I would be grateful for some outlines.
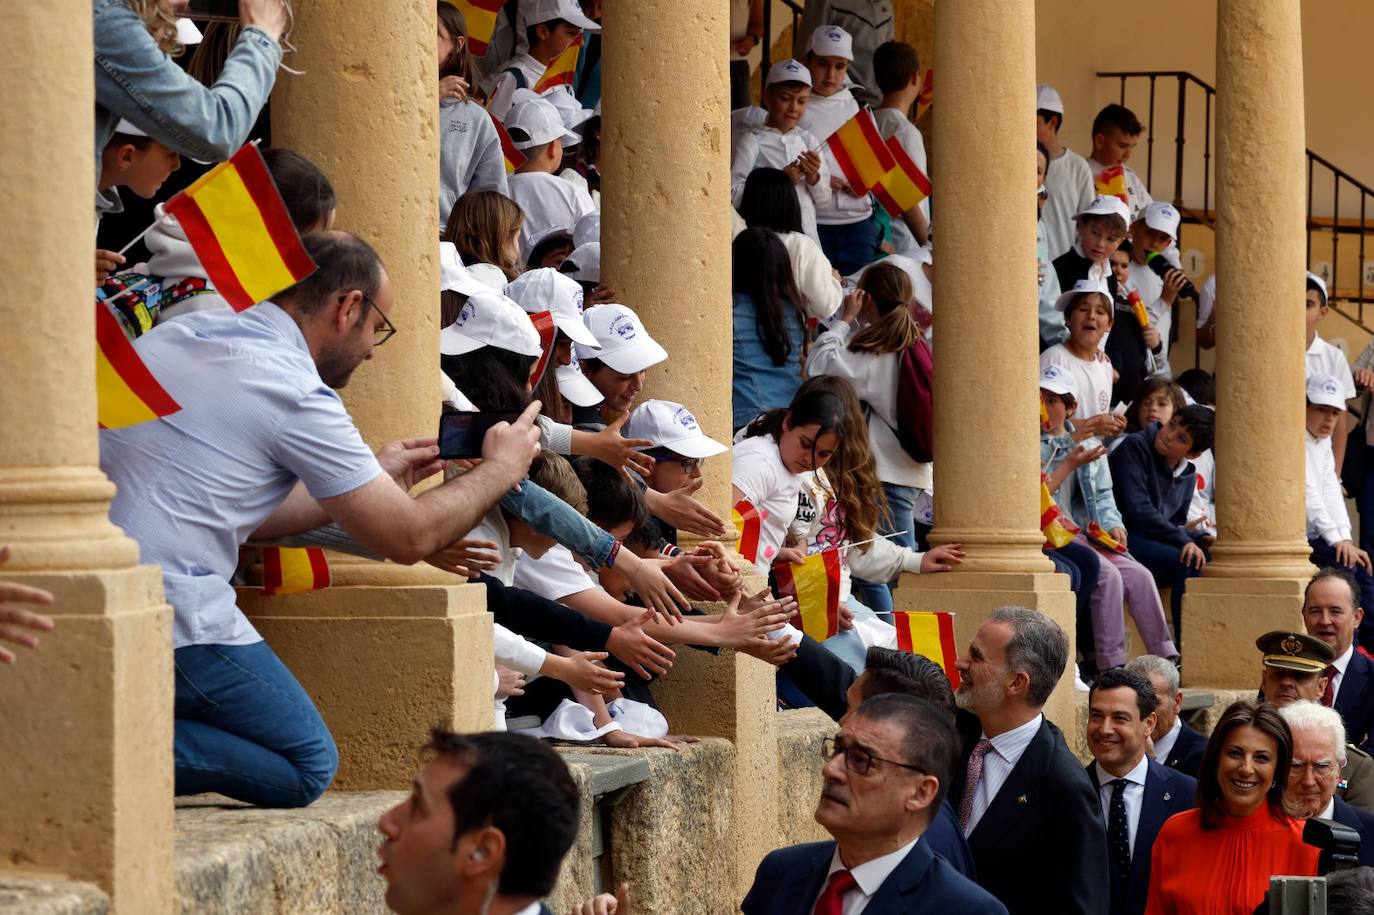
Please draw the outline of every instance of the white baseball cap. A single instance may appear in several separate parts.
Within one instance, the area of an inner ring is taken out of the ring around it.
[[[617,372],[625,374],[640,372],[666,359],[668,354],[649,334],[634,311],[622,304],[603,304],[584,310],[584,321],[601,346],[600,351],[577,343],[576,349],[580,359],[596,358]]]
[[[1345,411],[1346,405],[1341,383],[1335,377],[1325,374],[1316,374],[1309,377],[1306,384],[1306,400],[1315,405],[1332,407]]]
[[[563,86],[556,86],[541,94],[527,88],[518,88],[512,96],[512,106],[531,99],[542,98],[552,104],[558,112],[566,130],[572,131],[593,116],[593,111],[581,107],[574,95]]]
[[[1315,284],[1320,290],[1322,306],[1327,306],[1329,299],[1327,287],[1325,281],[1319,276],[1309,271],[1306,274],[1306,282]]]
[[[557,139],[569,144],[580,142],[580,137],[566,129],[558,109],[547,98],[537,96],[521,101],[512,107],[504,123],[513,145],[518,149],[527,149],[543,145]]]
[[[574,405],[582,407],[591,407],[604,401],[604,395],[582,374],[574,346],[569,365],[556,367],[555,375],[561,395]]]
[[[1047,365],[1040,373],[1039,387],[1052,393],[1071,398],[1076,402],[1077,398],[1076,386],[1070,373],[1058,365]]]
[[[590,347],[598,347],[596,339],[583,323],[582,312],[583,290],[575,280],[552,268],[538,268],[524,273],[505,286],[505,294],[529,314],[551,310],[557,328],[575,342]]]
[[[440,241],[439,254],[441,270],[441,291],[453,291],[469,296],[482,291],[486,291],[490,288],[480,280],[474,277],[463,263],[455,246],[452,242]]]
[[[809,69],[795,59],[788,59],[778,62],[770,68],[764,86],[770,86],[776,83],[789,82],[798,82],[810,87],[812,83]]]
[[[590,242],[600,242],[600,236],[601,218],[600,211],[596,210],[586,214],[574,225],[573,239],[575,247],[579,247]]]
[[[601,26],[585,15],[576,0],[534,0],[525,14],[525,21],[529,27],[557,19],[562,19],[586,31],[597,32],[601,31]]]
[[[521,307],[505,295],[497,292],[481,291],[469,297],[454,322],[440,331],[440,350],[443,355],[461,355],[486,346],[492,346],[526,356],[539,356],[542,352],[539,335],[529,317]]]
[[[483,284],[487,289],[501,293],[508,281],[508,277],[501,268],[493,264],[482,262],[474,264],[467,265],[467,270],[470,276]]]
[[[116,126],[115,133],[120,134],[137,137],[143,137],[154,139],[145,131],[126,119],[121,119]],[[213,164],[216,160],[208,160],[190,159],[195,163],[205,165]]]
[[[1099,195],[1094,197],[1089,206],[1075,215],[1075,218],[1091,215],[1115,215],[1120,217],[1128,227],[1131,223],[1130,212],[1125,202],[1116,196],[1106,195]]]
[[[1037,88],[1036,105],[1037,111],[1042,110],[1050,111],[1062,115],[1064,114],[1064,107],[1061,96],[1055,88],[1048,84],[1039,84]]]
[[[577,282],[600,283],[600,244],[596,242],[588,242],[576,248],[564,261],[560,267],[561,271]]]
[[[851,34],[839,26],[831,25],[817,27],[811,34],[808,51],[817,56],[828,56],[841,57],[850,61],[854,60],[852,46],[853,40]]]
[[[1172,239],[1177,239],[1181,216],[1178,210],[1171,204],[1164,202],[1153,202],[1144,209],[1141,217],[1148,227],[1157,231],[1165,233]]]
[[[1110,304],[1112,300],[1112,295],[1105,280],[1095,279],[1085,277],[1076,281],[1072,289],[1060,295],[1055,302],[1055,309],[1060,312],[1064,312],[1077,295],[1094,292],[1103,294]]]
[[[194,22],[187,18],[177,18],[176,23],[176,35],[178,42],[185,46],[199,44],[203,39],[203,34]]]
[[[704,435],[694,415],[684,405],[664,400],[647,400],[632,411],[622,430],[624,437],[634,439],[647,439],[653,442],[652,448],[664,448],[689,458],[706,458],[728,451],[728,446]]]

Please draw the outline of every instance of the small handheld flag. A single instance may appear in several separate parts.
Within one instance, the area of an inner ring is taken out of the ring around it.
[[[550,63],[541,77],[534,85],[533,91],[540,94],[557,86],[572,86],[584,37],[580,33],[575,40],[556,58]]]
[[[1047,432],[1051,430],[1051,425],[1046,402],[1041,398],[1040,405],[1040,420],[1042,429]]]
[[[541,354],[532,368],[529,383],[532,388],[538,385],[546,370],[551,358],[557,334],[557,329],[552,312],[546,311],[534,313],[529,316],[532,323],[539,335],[540,340]]]
[[[862,196],[868,193],[885,175],[896,167],[892,154],[882,139],[870,110],[866,107],[861,109],[825,141],[855,195]]]
[[[295,593],[328,588],[331,582],[330,571],[323,550],[319,548],[299,548],[263,547],[262,551],[263,583],[260,593],[264,596]]]
[[[761,532],[762,514],[748,500],[741,500],[732,507],[732,522],[738,533],[737,550],[743,558],[752,563],[757,560]]]
[[[498,15],[506,0],[445,0],[461,12],[468,32],[467,38],[469,51],[475,56],[484,57],[496,28]]]
[[[817,641],[823,641],[838,633],[841,562],[839,551],[832,547],[810,555],[800,564],[794,565],[788,562],[779,562],[772,566],[779,593],[793,596],[797,601],[802,631]]]
[[[1127,547],[1121,543],[1095,521],[1088,524],[1087,533],[1089,537],[1102,546],[1115,552],[1123,554],[1127,553]]]
[[[903,651],[923,655],[943,668],[952,688],[957,689],[960,683],[960,677],[955,663],[957,655],[954,638],[952,613],[925,611],[894,611],[893,619],[897,634],[898,647]]]
[[[931,185],[928,178],[907,154],[895,136],[887,140],[886,145],[896,164],[873,188],[873,193],[891,217],[897,217],[921,203],[931,193]]]
[[[511,175],[516,171],[527,161],[527,157],[515,147],[502,121],[489,113],[497,132],[503,154],[506,173]]]
[[[1055,548],[1061,548],[1071,542],[1079,529],[1060,509],[1055,502],[1047,484],[1047,477],[1042,473],[1040,488],[1041,494],[1041,529],[1050,545]]]
[[[242,311],[309,276],[318,268],[305,250],[259,149],[250,143],[167,202],[164,211],[178,220],[213,286],[235,311]]]
[[[182,408],[160,384],[140,358],[110,306],[103,302],[96,301],[96,375],[98,402],[98,420],[101,428],[111,429],[123,428],[175,413]]]
[[[915,116],[915,120],[919,120],[931,106],[933,98],[933,68],[926,68],[921,89],[917,99]]]
[[[1121,164],[1104,169],[1098,173],[1094,179],[1096,195],[1104,196],[1116,196],[1129,205],[1129,196],[1124,168]]]
[[[1142,329],[1150,327],[1150,320],[1148,312],[1138,290],[1132,289],[1128,295],[1128,300],[1132,308],[1132,312]]]

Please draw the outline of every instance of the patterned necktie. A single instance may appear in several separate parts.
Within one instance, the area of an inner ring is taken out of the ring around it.
[[[831,875],[829,881],[820,896],[814,909],[814,915],[842,915],[844,894],[857,886],[856,880],[848,870],[840,870]]]
[[[1334,700],[1334,686],[1335,678],[1338,672],[1337,668],[1333,665],[1328,665],[1324,671],[1324,675],[1327,679],[1325,689],[1319,703],[1325,707],[1332,707]]]
[[[1116,900],[1124,895],[1129,878],[1131,859],[1127,813],[1124,798],[1124,792],[1128,782],[1122,777],[1108,783],[1113,787],[1110,801],[1107,833],[1111,870],[1110,893],[1113,901],[1112,906],[1113,911],[1117,910]]]
[[[982,775],[985,755],[993,749],[993,744],[986,738],[982,738],[976,743],[967,765],[964,790],[959,809],[959,817],[962,831],[967,835],[969,823],[972,815],[974,800],[976,789]]]

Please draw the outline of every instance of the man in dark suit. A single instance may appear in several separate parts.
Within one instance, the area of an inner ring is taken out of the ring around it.
[[[978,915],[1006,915],[1006,910],[995,898],[958,873],[921,838],[947,791],[943,780],[958,756],[958,737],[947,716],[928,701],[887,692],[866,701],[847,716],[837,738],[825,742],[824,785],[815,818],[835,839],[772,851],[758,867],[753,885],[740,906],[745,915],[832,915],[861,911],[866,915],[942,915],[948,911]]]
[[[1009,607],[996,610],[982,625],[957,665],[962,679],[955,700],[963,712],[959,727],[964,737],[962,782],[956,786],[955,803],[976,864],[979,883],[1005,904],[1013,915],[1100,915],[1109,908],[1106,836],[1096,789],[1056,728],[1040,713],[1068,663],[1068,640],[1062,629],[1045,615],[1025,608]]]
[[[1323,568],[1309,581],[1304,595],[1303,618],[1307,634],[1320,639],[1330,647],[1336,657],[1326,669],[1327,685],[1320,699],[1322,705],[1335,708],[1344,721],[1348,741],[1369,752],[1374,724],[1374,664],[1354,647],[1355,635],[1362,623],[1364,612],[1359,604],[1360,586],[1344,571],[1333,568]]]
[[[1148,678],[1157,698],[1156,723],[1153,733],[1151,755],[1157,762],[1195,778],[1205,750],[1207,738],[1184,722],[1180,714],[1184,694],[1179,687],[1179,671],[1172,661],[1152,655],[1145,655],[1132,659],[1125,668]]]
[[[378,826],[385,839],[379,851],[387,908],[402,915],[441,911],[473,915],[490,912],[550,915],[539,900],[553,890],[563,859],[577,835],[580,805],[578,789],[561,757],[540,740],[504,731],[461,735],[436,728],[426,750],[433,754],[414,779],[411,795],[380,818]]]
[[[1355,830],[1361,837],[1358,862],[1363,866],[1374,866],[1374,815],[1353,806],[1338,797],[1336,791],[1347,755],[1346,736],[1340,714],[1311,701],[1298,701],[1281,708],[1280,713],[1288,724],[1293,736],[1293,756],[1284,799],[1304,815],[1334,820]]]
[[[1194,807],[1195,779],[1155,762],[1145,753],[1146,737],[1154,730],[1157,698],[1149,681],[1139,673],[1115,668],[1101,673],[1089,692],[1088,744],[1095,761],[1086,766],[1089,776],[1098,787],[1103,818],[1107,828],[1110,888],[1109,915],[1143,915],[1146,906],[1153,844],[1166,818]]]

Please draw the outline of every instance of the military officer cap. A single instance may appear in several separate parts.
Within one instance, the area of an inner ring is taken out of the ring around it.
[[[1322,673],[1335,658],[1333,651],[1325,642],[1304,633],[1279,630],[1266,633],[1256,640],[1256,645],[1262,654],[1262,663],[1267,666],[1303,673]]]

